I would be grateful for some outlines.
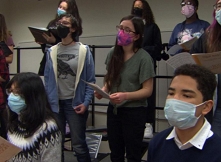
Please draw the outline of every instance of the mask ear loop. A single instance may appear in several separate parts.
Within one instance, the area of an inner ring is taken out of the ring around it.
[[[203,105],[204,104],[208,102],[206,101],[204,101],[204,102],[200,104],[195,106],[195,108],[196,108]],[[197,121],[202,115],[201,113],[201,115],[197,117]]]

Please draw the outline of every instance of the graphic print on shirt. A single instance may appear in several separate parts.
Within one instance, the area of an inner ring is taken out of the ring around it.
[[[198,32],[192,33],[192,29],[186,29],[181,32],[178,33],[177,38],[178,38],[177,42],[178,44],[183,43],[193,38],[193,37],[197,37],[198,38],[204,33],[204,29],[203,28]]]
[[[58,74],[58,78],[62,79],[66,79],[68,78],[68,74],[72,76],[76,76],[76,74],[71,67],[70,62],[74,60],[75,59],[75,55],[71,54],[61,54],[57,56],[57,62]]]

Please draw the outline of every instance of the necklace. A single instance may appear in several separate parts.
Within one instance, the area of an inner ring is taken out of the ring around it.
[[[71,44],[71,43],[75,41],[73,39],[72,41],[66,44],[64,44],[62,43],[63,46],[67,46]]]

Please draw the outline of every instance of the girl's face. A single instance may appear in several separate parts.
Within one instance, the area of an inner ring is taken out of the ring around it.
[[[141,1],[140,0],[136,0],[138,1],[135,1],[134,5],[134,9],[135,7],[143,9],[143,5]]]
[[[59,6],[57,7],[60,9],[67,11],[68,7],[68,4],[65,2],[61,2]]]
[[[214,5],[214,9],[217,11],[221,9],[221,0],[218,0],[216,4]]]
[[[120,29],[129,34],[132,36],[134,35],[135,31],[134,26],[131,20],[125,20],[121,22],[120,25]]]

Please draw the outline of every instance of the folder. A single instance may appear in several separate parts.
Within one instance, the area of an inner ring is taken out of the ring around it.
[[[50,33],[53,31],[51,31],[52,29],[50,29],[37,27],[30,26],[28,27],[30,31],[35,39],[36,42],[38,42],[46,44],[51,44],[43,37],[43,33],[44,33],[50,36]],[[57,30],[55,29],[53,29],[53,30]]]
[[[5,57],[6,57],[10,55],[14,53],[9,49],[9,48],[7,44],[3,41],[0,42],[0,47],[2,50]]]
[[[8,160],[12,158],[20,152],[22,151],[22,149],[12,144],[6,140],[1,137],[0,138],[0,162],[6,162]]]

